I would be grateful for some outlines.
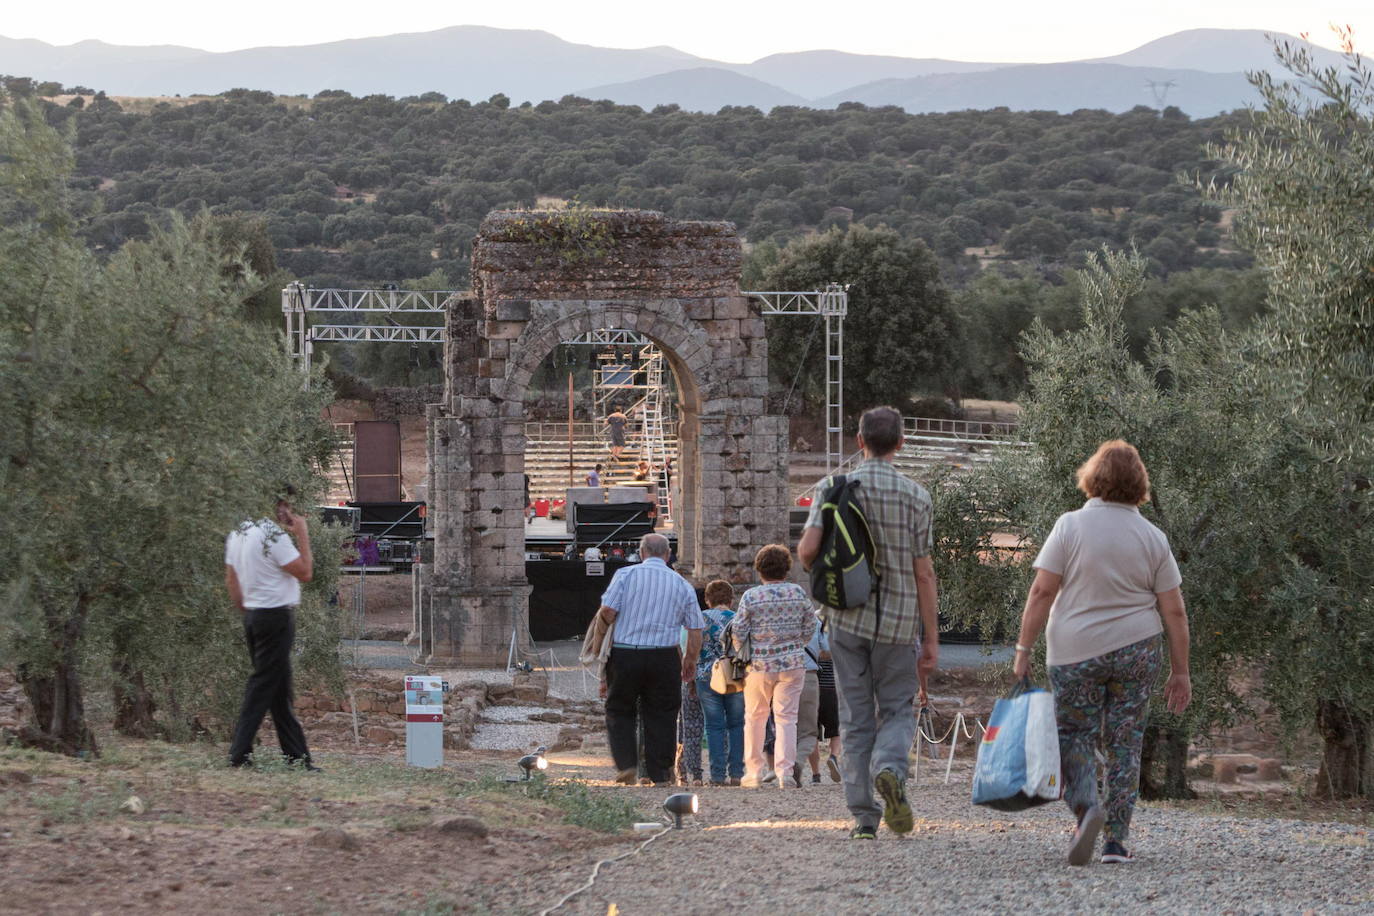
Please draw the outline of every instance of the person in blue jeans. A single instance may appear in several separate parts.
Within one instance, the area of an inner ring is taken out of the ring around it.
[[[726,626],[735,616],[731,607],[734,597],[733,587],[725,580],[713,580],[705,587],[704,596],[709,609],[702,612],[706,623],[696,671],[696,690],[703,715],[709,757],[710,785],[739,785],[744,772],[743,751],[744,701],[742,692],[719,694],[710,688],[710,676],[713,663],[724,655],[722,635]]]

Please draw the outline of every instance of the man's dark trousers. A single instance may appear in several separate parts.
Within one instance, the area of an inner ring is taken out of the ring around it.
[[[609,744],[617,770],[638,769],[638,751],[636,733],[637,711],[643,714],[645,768],[649,779],[655,782],[666,782],[671,779],[676,753],[677,720],[681,702],[681,655],[676,647],[647,649],[612,648],[607,664],[607,695],[605,706]]]
[[[294,640],[294,609],[289,607],[246,610],[244,618],[245,637],[253,664],[253,671],[248,680],[230,751],[230,764],[236,766],[243,765],[253,750],[253,742],[265,713],[271,712],[282,754],[289,759],[310,763],[310,758],[303,730],[292,709],[292,681],[291,652]]]

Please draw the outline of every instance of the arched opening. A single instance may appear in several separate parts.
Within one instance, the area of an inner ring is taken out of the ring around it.
[[[568,500],[567,491],[580,489],[597,453],[610,456],[609,432],[604,421],[611,408],[619,406],[628,418],[621,466],[602,460],[606,487],[652,484],[644,494],[654,503],[659,528],[674,544],[678,569],[691,578],[702,566],[697,506],[703,361],[694,366],[672,346],[690,339],[685,312],[680,315],[683,324],[675,334],[659,315],[653,334],[640,330],[640,309],[615,308],[605,303],[590,303],[547,324],[534,320],[512,344],[506,397],[520,402],[523,413],[522,473],[539,472],[531,475],[531,496]],[[572,372],[573,425],[571,462],[568,458],[567,383]],[[649,465],[649,480],[634,481],[635,470],[642,459]],[[671,485],[664,479],[663,466],[670,456],[673,460]],[[557,460],[544,457],[562,447]],[[561,395],[562,405],[552,406]]]

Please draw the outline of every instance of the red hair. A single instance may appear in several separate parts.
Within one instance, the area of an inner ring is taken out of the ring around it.
[[[1148,473],[1136,448],[1126,441],[1118,439],[1104,442],[1090,458],[1076,471],[1077,487],[1087,496],[1137,506],[1147,501],[1150,496],[1150,483]]]

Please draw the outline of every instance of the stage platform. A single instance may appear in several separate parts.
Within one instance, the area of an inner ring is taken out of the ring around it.
[[[562,550],[575,539],[573,534],[567,530],[567,526],[565,520],[536,517],[529,520],[525,527],[526,551],[533,553],[538,553]],[[675,547],[677,538],[670,520],[656,529],[657,533],[663,534]]]

